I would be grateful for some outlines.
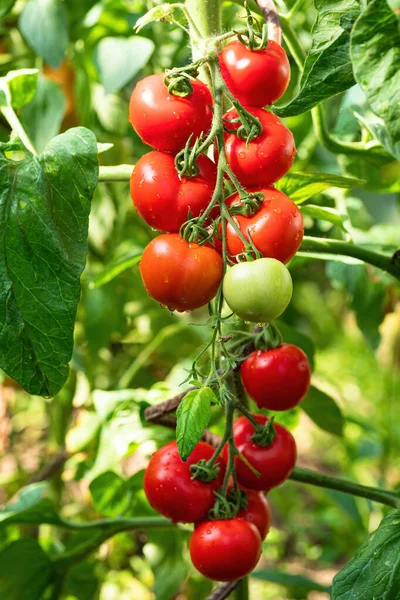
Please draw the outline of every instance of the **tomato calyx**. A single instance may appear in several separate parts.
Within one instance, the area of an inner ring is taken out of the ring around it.
[[[263,128],[260,120],[244,108],[239,101],[232,97],[231,100],[233,105],[239,117],[228,120],[224,118],[224,129],[226,132],[235,134],[240,138],[246,141],[247,145],[262,134]],[[227,126],[230,124],[240,124],[239,127],[232,129]]]
[[[183,67],[169,70],[167,70],[163,81],[168,90],[169,94],[181,97],[188,97],[193,91],[192,80],[197,78],[199,74],[199,67],[205,60],[200,60]]]
[[[260,22],[253,16],[246,1],[244,5],[247,13],[246,24],[246,31],[235,31],[240,42],[252,51],[257,51],[265,49],[268,44],[268,27],[266,22],[261,26]]]
[[[204,459],[201,459],[200,461],[190,466],[191,478],[193,480],[198,480],[204,483],[208,483],[217,479],[220,469],[217,463],[212,464]]]
[[[271,323],[265,325],[262,330],[254,335],[254,346],[256,350],[264,350],[273,349],[279,347],[283,342],[283,337],[275,323],[271,321]]]
[[[261,447],[270,446],[273,442],[276,436],[276,430],[274,424],[274,415],[266,423],[265,425],[257,429],[251,438],[254,443]]]
[[[263,193],[254,192],[252,193],[244,194],[240,199],[240,204],[237,204],[229,208],[230,215],[242,215],[248,217],[253,216],[259,209],[264,200],[264,196]]]
[[[214,492],[216,499],[215,504],[208,514],[210,520],[225,520],[234,518],[240,510],[242,501],[242,495],[240,490],[230,492],[227,496],[226,496],[222,487],[221,490]]]

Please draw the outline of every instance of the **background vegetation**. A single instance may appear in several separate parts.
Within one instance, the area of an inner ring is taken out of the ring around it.
[[[0,375],[0,503],[8,503],[22,489],[17,505],[0,512],[0,596],[6,600],[62,599],[66,600],[203,599],[211,592],[211,583],[197,575],[188,559],[186,528],[146,528],[146,517],[155,517],[142,492],[143,469],[151,451],[173,438],[173,431],[144,423],[143,409],[177,394],[192,360],[209,336],[206,309],[190,314],[173,314],[161,309],[144,291],[137,267],[142,249],[155,234],[134,212],[128,186],[129,167],[116,170],[101,169],[91,208],[87,260],[74,334],[74,348],[68,381],[52,399],[28,393],[6,374]],[[400,320],[399,283],[389,273],[345,256],[319,254],[310,244],[290,263],[295,296],[280,322],[285,339],[303,345],[314,359],[314,382],[318,390],[306,400],[306,410],[292,410],[284,422],[295,432],[301,466],[375,486],[397,490],[400,483],[400,425],[397,405],[400,389]],[[90,129],[98,139],[101,166],[132,165],[146,150],[128,122],[128,100],[136,81],[148,74],[186,63],[190,56],[187,37],[175,24],[155,22],[136,35],[132,32],[137,19],[158,2],[133,0],[3,0],[0,4],[0,75],[4,78],[11,69],[38,69],[38,74],[26,72],[13,96],[22,95],[13,108],[39,154],[56,134],[79,125]],[[339,58],[348,56],[350,31],[361,7],[356,0],[298,1],[283,25],[292,27],[305,54],[313,45],[312,24],[319,18],[332,31],[332,13],[340,9],[349,18],[329,55],[313,47],[302,82],[298,64],[303,55],[291,56],[292,82],[278,109],[295,136],[298,152],[293,171],[354,177],[343,189],[309,179],[311,188],[293,194],[301,196],[307,236],[342,239],[391,255],[399,244],[400,153],[394,117],[379,118],[371,110],[371,86],[378,86],[370,63],[363,90],[355,83],[352,66]],[[274,525],[265,542],[262,563],[249,582],[251,599],[328,599],[332,580],[391,509],[386,506],[337,491],[289,481],[269,494]],[[245,11],[234,2],[224,2],[224,28],[236,27]],[[10,136],[9,114],[2,98],[1,141],[7,144]],[[19,378],[5,366],[9,340],[2,338],[2,365],[15,379]],[[347,152],[345,143],[358,142],[370,152]],[[388,9],[385,0],[375,0],[375,16]],[[114,517],[112,530],[92,521]],[[220,434],[219,411],[215,411],[211,429]],[[140,528],[128,527],[122,519],[140,518]],[[388,95],[387,103],[396,106],[399,92]],[[310,113],[315,97],[324,104]],[[283,14],[291,10],[290,2],[278,7]],[[379,141],[387,154],[373,153]],[[65,175],[65,189],[72,185]],[[56,568],[49,568],[49,555]]]

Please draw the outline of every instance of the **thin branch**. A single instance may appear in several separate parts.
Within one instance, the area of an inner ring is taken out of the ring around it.
[[[42,470],[35,474],[30,478],[29,483],[34,483],[44,481],[49,479],[55,475],[62,467],[68,459],[71,456],[65,448],[55,455],[53,459],[48,465],[44,466]]]
[[[146,420],[153,423],[159,423],[159,419],[170,413],[174,412],[188,392],[198,389],[193,386],[183,392],[177,395],[166,401],[160,403],[154,406],[149,407],[145,409],[144,414]]]
[[[229,597],[230,594],[239,586],[240,580],[230,582],[219,585],[209,596],[207,596],[206,600],[223,600]]]
[[[282,44],[282,31],[280,19],[278,12],[273,0],[256,0],[258,6],[261,10],[263,16],[268,25],[268,39],[274,41],[280,45]]]

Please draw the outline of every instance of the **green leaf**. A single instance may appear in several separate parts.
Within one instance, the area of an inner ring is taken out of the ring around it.
[[[21,524],[38,525],[43,523],[57,525],[63,523],[60,517],[57,513],[50,499],[43,497],[48,488],[49,484],[45,482],[32,484],[22,489],[19,493],[17,500],[13,503],[6,505],[4,509],[0,511],[0,528],[7,525],[14,524]]]
[[[354,76],[349,54],[350,42],[350,30],[359,6],[357,0],[314,0],[318,15],[312,31],[312,45],[305,62],[304,69],[300,84],[300,90],[296,97],[287,105],[279,108],[274,107],[274,112],[281,117],[293,116],[304,113],[324,100],[340,93],[354,85]]]
[[[211,403],[218,402],[214,393],[209,387],[204,387],[197,390],[193,390],[186,395],[179,406],[177,412],[177,422],[176,437],[179,453],[182,459],[186,461],[188,457],[200,440],[209,422],[211,414]]]
[[[174,22],[171,16],[177,7],[164,3],[155,7],[150,10],[142,17],[138,19],[134,28],[137,33],[145,26],[153,22],[162,20],[167,21],[172,23]]]
[[[11,9],[14,5],[16,0],[0,0],[0,18],[4,17]]]
[[[344,419],[340,409],[333,398],[328,395],[314,386],[311,386],[309,392],[303,402],[299,405],[315,424],[323,430],[338,436],[342,436],[344,423]]]
[[[315,347],[313,342],[311,338],[300,331],[281,320],[277,320],[276,324],[283,337],[284,342],[287,343],[296,345],[304,351],[308,358],[310,363],[311,369],[312,371],[314,369],[314,365]]]
[[[354,311],[356,315],[358,325],[371,347],[375,350],[378,346],[380,342],[380,338],[379,327],[384,317],[384,303],[386,296],[386,288],[383,282],[377,280],[371,281],[369,275],[367,267],[364,264],[352,265],[334,262],[329,261],[326,266],[326,271],[328,276],[336,286],[347,290],[351,297],[351,307]]]
[[[108,37],[101,40],[97,48],[96,55],[96,61],[99,70],[101,83],[102,83],[106,93],[113,93],[118,91],[133,79],[136,74],[146,65],[154,51],[155,47],[153,41],[147,38],[137,36],[133,36],[129,38],[122,38]]]
[[[0,145],[0,367],[30,393],[51,396],[57,393],[68,378],[68,363],[72,355],[74,322],[80,294],[80,276],[86,261],[88,221],[91,200],[98,178],[97,150],[95,136],[86,128],[75,128],[53,139],[41,155],[35,158],[17,142]],[[8,153],[16,150],[25,152],[25,159],[18,162],[8,158]]]
[[[6,546],[0,553],[0,597],[5,600],[42,600],[43,594],[49,583],[52,575],[53,568],[51,562],[37,542],[32,539],[19,539]]]
[[[101,474],[92,481],[89,487],[95,508],[103,515],[107,517],[115,517],[121,515],[127,508],[130,500],[130,496],[126,481],[112,471],[108,471]]]
[[[351,560],[333,579],[332,600],[377,600],[397,600],[400,583],[400,563],[399,558],[400,536],[400,511],[396,510],[390,513],[380,524],[377,530],[371,534],[369,538],[359,549],[356,554]]]
[[[126,270],[139,263],[143,252],[143,248],[134,246],[127,251],[117,259],[109,264],[90,281],[90,288],[98,288],[106,284]]]
[[[22,12],[19,21],[19,29],[30,47],[52,67],[56,69],[59,67],[65,55],[69,40],[68,33],[68,16],[64,4],[61,0],[30,0]]]
[[[400,121],[399,117],[400,95],[400,35],[398,19],[385,0],[370,0],[355,23],[351,36],[351,55],[355,77],[360,86],[365,92],[372,110],[382,118],[391,137],[394,157],[400,158]]]
[[[297,593],[302,590],[307,593],[311,591],[319,591],[329,593],[331,588],[322,585],[301,574],[291,574],[279,571],[264,569],[254,571],[251,575],[251,577],[259,580],[272,582],[290,588],[294,588]]]
[[[335,187],[345,189],[350,189],[354,187],[362,187],[365,182],[361,179],[352,178],[322,173],[313,173],[293,172],[286,175],[280,180],[275,185],[278,189],[290,197],[295,202],[299,204],[331,187]]]
[[[101,126],[108,132],[121,136],[125,135],[128,125],[127,115],[128,113],[128,108],[126,103],[123,98],[115,94],[107,94],[101,84],[95,84],[93,87],[93,94],[92,99],[94,108]]]
[[[342,215],[336,210],[332,208],[315,205],[305,205],[301,207],[301,211],[303,215],[307,215],[315,219],[327,221],[340,228],[345,231],[344,221],[348,219],[347,215]]]
[[[66,99],[62,91],[58,85],[42,76],[38,79],[37,91],[35,96],[29,104],[22,109],[21,120],[24,127],[35,148],[40,152],[44,150],[49,141],[59,133],[64,115],[66,103]]]
[[[5,92],[6,98],[6,103],[17,109],[21,108],[30,102],[33,98],[36,92],[38,76],[38,69],[21,69],[19,70],[10,71],[5,77],[0,78],[0,89]]]

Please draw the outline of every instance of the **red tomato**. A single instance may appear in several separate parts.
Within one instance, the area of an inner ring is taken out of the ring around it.
[[[263,351],[255,351],[241,364],[241,375],[244,387],[249,396],[256,402],[259,408],[264,408],[275,411],[284,411],[292,408],[301,402],[307,394],[310,384],[310,365],[306,354],[297,346],[290,344],[283,344],[276,348]]]
[[[299,248],[303,239],[304,229],[302,214],[296,205],[283,193],[273,188],[248,189],[249,192],[261,192],[264,196],[264,200],[259,209],[253,216],[248,217],[241,215],[235,215],[234,218],[246,239],[250,236],[256,248],[267,258],[274,258],[286,264],[292,258]],[[227,248],[230,255],[235,256],[244,251],[244,245],[231,224],[227,223]],[[236,193],[226,200],[226,206],[240,205],[240,195]],[[218,239],[215,245],[218,250],[222,244]],[[220,236],[222,231],[220,226]]]
[[[265,539],[270,527],[271,521],[271,515],[268,501],[262,493],[251,490],[246,490],[247,500],[247,506],[239,511],[237,515],[238,518],[242,518],[254,524],[257,528],[260,534],[262,540]]]
[[[224,133],[226,157],[231,168],[242,184],[246,186],[266,186],[273,183],[285,175],[292,165],[296,152],[293,135],[280,119],[271,113],[259,108],[251,108],[247,110],[260,120],[263,130],[259,136],[248,143],[234,133]],[[228,123],[238,117],[236,109],[230,109],[225,115],[226,123],[229,129],[237,130],[241,123]]]
[[[169,94],[168,90],[163,81],[164,74],[156,74],[147,77],[138,82],[131,96],[129,111],[129,119],[133,127],[144,142],[160,150],[176,153],[184,147],[189,137],[193,133],[193,142],[201,133],[206,134],[211,127],[212,115],[212,97],[210,91],[204,83],[198,80],[192,81],[193,91],[188,97],[182,97]]]
[[[260,476],[255,475],[244,462],[235,457],[238,482],[242,485],[253,490],[267,491],[283,483],[289,476],[295,465],[297,452],[295,441],[291,433],[284,427],[278,424],[274,424],[276,431],[276,436],[270,446],[259,446],[251,440],[254,433],[254,426],[243,416],[234,422],[234,440],[238,449],[252,466],[259,472]],[[259,414],[253,415],[258,422],[263,425],[269,420],[266,416]],[[224,460],[228,458],[228,448],[226,444],[223,451]]]
[[[172,155],[162,152],[153,151],[142,156],[136,164],[131,177],[130,184],[131,197],[140,216],[152,227],[159,230],[169,232],[179,232],[181,225],[188,220],[189,209],[192,217],[198,217],[203,213],[210,201],[215,187],[217,172],[215,164],[205,155],[200,155],[196,162],[201,172],[196,176],[189,178],[179,176],[175,168],[174,159]]]
[[[144,491],[151,506],[160,513],[175,522],[196,523],[206,518],[209,510],[213,507],[215,500],[214,492],[222,485],[225,471],[225,465],[222,459],[218,458],[216,463],[221,467],[217,479],[208,483],[204,483],[198,480],[192,480],[191,465],[196,463],[203,459],[209,460],[214,452],[214,448],[207,443],[199,442],[185,463],[180,457],[176,442],[172,441],[154,453],[145,472],[144,481]]]
[[[251,572],[256,566],[261,555],[261,537],[255,525],[243,519],[235,518],[227,520],[205,521],[196,528],[190,540],[190,553],[193,564],[200,573],[206,577],[218,581],[231,581],[242,578]]]
[[[206,304],[214,298],[221,282],[223,271],[223,264],[221,256],[213,248],[187,242],[177,234],[163,234],[152,240],[144,250],[140,264],[140,270],[143,282],[149,295],[161,304],[166,306],[171,310],[184,311],[193,310]]]
[[[273,40],[269,40],[266,49],[253,51],[237,40],[229,43],[224,47],[219,56],[220,69],[223,77],[229,89],[236,98],[245,106],[263,107],[271,104],[280,98],[286,90],[290,79],[290,65],[285,50]]]

